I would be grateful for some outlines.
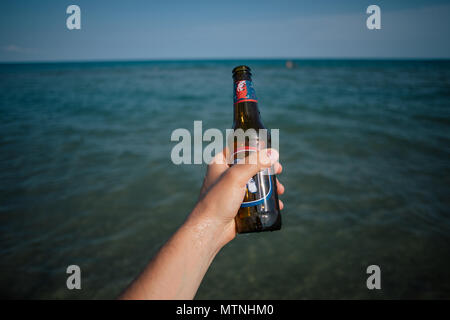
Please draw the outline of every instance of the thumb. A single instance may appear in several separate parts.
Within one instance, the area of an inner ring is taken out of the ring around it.
[[[229,174],[241,185],[245,185],[248,181],[251,178],[255,175],[260,171],[270,167],[278,161],[279,155],[278,151],[274,149],[264,149],[252,153],[241,161],[232,166],[229,170]]]

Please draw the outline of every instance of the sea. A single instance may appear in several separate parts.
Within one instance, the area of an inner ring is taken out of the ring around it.
[[[209,269],[196,295],[196,299],[413,299],[450,298],[450,60],[334,60],[328,59],[264,60],[230,60],[144,61],[112,61],[0,64],[0,297],[30,299],[114,299],[121,293],[183,222],[197,202],[206,164],[173,164],[170,153],[177,142],[171,141],[171,133],[180,127],[193,132],[194,121],[202,121],[203,131],[213,127],[224,131],[233,125],[233,84],[230,71],[237,65],[245,64],[251,67],[261,116],[266,127],[279,130],[280,156],[284,171],[278,177],[287,190],[280,198],[284,203],[281,231],[239,235],[219,252]],[[81,290],[69,290],[66,285],[69,265],[78,265],[81,271]],[[380,268],[380,289],[369,289],[367,284],[373,264]]]

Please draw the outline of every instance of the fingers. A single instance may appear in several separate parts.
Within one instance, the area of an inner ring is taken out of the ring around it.
[[[224,172],[229,168],[228,163],[227,165],[228,148],[225,148],[215,156],[212,160],[208,166],[207,173],[208,178],[214,181]]]
[[[209,164],[209,166],[220,166],[227,165],[228,149],[226,146],[222,151],[215,155],[215,156],[211,161]]]
[[[276,179],[277,189],[277,193],[280,195],[284,193],[285,189],[284,185],[279,182],[278,178]],[[273,165],[274,170],[273,168],[275,174],[280,174],[282,171],[282,165],[278,162]]]
[[[278,178],[276,179],[277,191],[278,195],[282,195],[285,191],[285,189],[284,185],[279,182]],[[284,206],[284,204],[280,199],[279,202],[279,206],[280,210],[283,210]]]
[[[281,174],[281,173],[283,169],[282,165],[278,162],[276,163],[275,163],[273,167],[274,167],[274,173],[277,174]]]
[[[277,191],[278,195],[282,195],[285,191],[285,188],[283,184],[279,182],[278,178],[276,179]],[[278,161],[274,166],[274,170],[275,174],[280,174],[282,171],[282,166]],[[279,206],[280,210],[283,210],[284,206],[284,204],[280,199],[279,202]]]
[[[278,177],[276,180],[277,188],[277,192],[280,196],[281,195],[285,192],[285,188],[284,185],[279,182]]]
[[[247,183],[249,179],[253,177],[256,173],[277,163],[279,157],[279,153],[274,149],[264,149],[257,152],[252,153],[241,162],[237,163],[233,167],[229,169],[229,174],[235,179],[237,183],[243,186]]]

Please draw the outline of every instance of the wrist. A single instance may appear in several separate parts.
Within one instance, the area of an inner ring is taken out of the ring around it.
[[[193,233],[193,238],[209,251],[213,257],[230,241],[235,237],[235,227],[234,220],[230,221],[223,221],[216,217],[209,215],[205,211],[199,212],[195,209],[189,216],[183,226],[188,229]]]

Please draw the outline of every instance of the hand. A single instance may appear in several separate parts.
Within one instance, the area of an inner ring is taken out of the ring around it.
[[[227,166],[227,149],[216,156],[208,168],[201,192],[200,199],[186,221],[164,245],[140,275],[124,292],[119,298],[124,299],[192,299],[196,292],[209,266],[217,253],[224,245],[235,237],[236,229],[234,219],[244,198],[247,181],[258,172],[273,165],[276,174],[281,173],[282,168],[278,161],[278,151],[271,149],[265,149],[251,154],[243,163],[239,163],[231,167]],[[277,181],[278,194],[284,193],[284,187]],[[280,210],[284,205],[280,200]]]
[[[265,149],[251,154],[248,159],[244,164],[238,164],[231,167],[227,164],[227,148],[217,155],[208,166],[206,175],[201,189],[199,201],[188,219],[200,223],[209,228],[213,226],[218,230],[216,237],[218,246],[222,246],[233,239],[236,234],[235,217],[244,198],[247,181],[258,172],[273,165],[275,174],[280,174],[282,171],[282,167],[278,160],[279,155],[277,151],[273,149]],[[285,187],[277,180],[277,188],[278,194],[283,194]],[[280,209],[283,209],[284,205],[280,199],[279,203]],[[249,158],[253,157],[253,161]]]

